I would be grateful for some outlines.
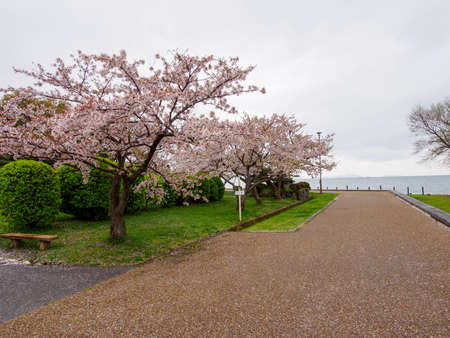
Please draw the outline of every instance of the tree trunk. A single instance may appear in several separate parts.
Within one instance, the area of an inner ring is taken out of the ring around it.
[[[115,212],[112,212],[111,215],[110,236],[110,239],[117,239],[124,238],[126,235],[126,227],[124,217],[124,213],[119,211]]]
[[[274,184],[273,182],[269,181],[269,185],[271,190],[272,197],[278,200],[281,200],[281,197],[279,188],[278,184]]]
[[[277,182],[276,196],[275,198],[279,200],[282,199],[282,191],[283,183],[281,177]]]
[[[280,195],[282,198],[286,198],[287,196],[286,186],[285,177],[284,175],[281,175],[280,180]]]
[[[114,176],[112,180],[111,188],[110,193],[110,215],[111,219],[110,230],[110,239],[118,239],[126,237],[126,226],[124,218],[125,211],[128,200],[130,193],[131,187],[131,183],[125,178],[118,176]],[[122,183],[122,190],[121,187],[121,182]]]
[[[255,199],[255,200],[258,205],[262,205],[262,200],[260,198],[258,191],[259,190],[255,187],[256,188],[252,189],[252,194]]]

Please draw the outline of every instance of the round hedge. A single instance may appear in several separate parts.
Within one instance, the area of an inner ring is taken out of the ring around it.
[[[212,180],[214,180],[218,188],[218,200],[222,200],[224,195],[225,190],[225,186],[221,178],[217,176],[216,176],[211,179]]]
[[[170,184],[162,180],[162,178],[161,177],[162,186],[165,192],[165,194],[162,198],[160,203],[155,202],[159,199],[155,197],[148,201],[151,207],[158,208],[160,207],[165,208],[177,205],[181,205],[183,204],[183,200],[180,194],[175,191],[170,185]]]
[[[135,191],[134,188],[136,186],[144,180],[144,177],[139,177],[134,183],[132,187],[125,212],[127,214],[131,214],[135,213],[139,211],[142,211],[147,209],[147,197],[144,190],[143,189],[139,191]]]
[[[219,187],[217,182],[215,179],[211,179],[209,180],[210,184],[210,193],[208,197],[208,200],[211,201],[218,201],[219,199]]]
[[[310,184],[307,182],[298,182],[299,188],[302,189],[306,189],[311,190]]]
[[[62,166],[58,171],[61,183],[61,194],[62,200],[61,211],[72,214],[77,218],[87,220],[100,220],[108,217],[109,207],[109,194],[111,183],[109,178],[95,175],[102,175],[101,171],[93,168],[87,184],[83,184],[81,173],[68,166]]]
[[[61,181],[61,188],[62,202],[61,211],[72,214],[78,219],[91,220],[100,220],[108,218],[109,210],[111,180],[107,177],[101,176],[105,174],[100,170],[95,168],[91,169],[91,174],[87,183],[85,185],[82,181],[82,174],[67,165],[57,170]],[[135,192],[133,187],[142,181],[142,179],[138,179],[133,186],[131,190],[125,213],[129,214],[146,209],[146,197],[144,192]]]
[[[225,189],[224,182],[223,184],[222,180],[217,176],[210,178],[205,178],[201,180],[198,186],[194,187],[194,192],[198,192],[200,199],[194,199],[190,197],[185,198],[186,201],[190,203],[203,203],[205,202],[203,198],[204,197],[208,198],[208,202],[221,200],[223,198]]]
[[[209,201],[211,201],[210,196],[211,198],[211,186],[210,179],[204,178],[206,179],[201,180],[198,191],[199,191],[199,194],[201,197],[202,198],[196,201],[198,203],[204,203],[205,201],[203,198],[203,197],[207,199]]]
[[[291,191],[296,191],[302,189],[304,189],[311,190],[310,186],[308,182],[296,182],[298,183],[291,184],[289,187]]]
[[[29,160],[18,160],[4,165],[0,170],[0,208],[11,228],[34,228],[38,226],[46,226],[53,223],[59,211],[61,201],[59,180],[53,169],[46,163]]]
[[[161,179],[162,185],[165,191],[165,195],[162,199],[161,203],[156,203],[156,197],[148,201],[148,206],[156,208],[159,207],[170,207],[176,205],[181,206],[185,202],[192,204],[204,203],[203,197],[207,198],[209,202],[221,200],[223,198],[225,189],[224,184],[219,177],[214,177],[210,178],[205,178],[201,180],[198,184],[194,185],[192,191],[200,196],[199,200],[189,196],[183,196],[179,193],[175,192],[168,182],[166,182]]]

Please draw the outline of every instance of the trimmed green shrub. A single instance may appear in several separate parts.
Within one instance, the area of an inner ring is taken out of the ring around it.
[[[208,199],[210,201],[218,201],[219,199],[219,189],[217,181],[213,178],[212,178],[209,180],[210,184],[210,193]]]
[[[195,201],[195,202],[200,203],[204,203],[205,201],[203,198],[209,199],[207,200],[210,201],[211,190],[211,186],[210,179],[206,178],[202,180],[201,181],[199,187],[199,195],[201,196],[200,199]]]
[[[196,199],[193,197],[189,195],[184,195],[186,196],[181,195],[180,199],[181,201],[181,205],[184,205],[185,203],[192,204],[204,202],[200,199]],[[184,188],[192,193],[192,195],[201,195],[199,192],[199,185],[197,184],[193,184],[193,188],[190,184],[188,187],[188,184],[184,183]]]
[[[291,184],[289,188],[290,188],[291,191],[296,191],[302,189],[304,189],[311,190],[310,186],[308,182],[296,182],[298,183]]]
[[[165,195],[161,198],[161,202],[158,203],[158,198],[156,197],[151,198],[147,198],[147,208],[165,208],[177,205],[182,205],[183,201],[181,197],[177,192],[173,190],[169,183],[163,181],[162,177],[158,177],[159,184],[161,185],[165,192]]]
[[[224,199],[223,198],[225,190],[225,186],[221,178],[217,176],[216,176],[211,179],[216,182],[218,189],[218,200]]]
[[[61,192],[62,200],[61,211],[72,214],[77,218],[87,220],[100,220],[108,218],[109,208],[109,195],[111,182],[108,177],[100,176],[104,173],[97,169],[92,169],[91,174],[89,178],[88,183],[84,184],[82,180],[82,174],[68,166],[64,166],[58,169],[58,173],[61,181]]]
[[[311,190],[310,184],[307,182],[298,182],[299,188],[302,189],[306,189]]]
[[[162,184],[164,190],[166,194],[163,198],[163,200],[161,204],[162,207],[168,207],[176,205],[181,205],[183,204],[183,200],[181,196],[173,189],[172,188],[169,183],[165,182]]]
[[[299,182],[297,183],[291,184],[289,188],[290,190],[290,197],[294,197],[298,200],[305,200],[309,198],[309,194],[310,188],[309,183],[305,182]]]
[[[161,201],[158,205],[156,197],[147,200],[147,207],[152,208],[177,206],[181,206],[186,202],[190,204],[201,203],[205,202],[202,197],[206,197],[210,201],[216,201],[222,199],[224,194],[225,189],[222,180],[218,177],[214,177],[209,179],[205,178],[200,181],[200,184],[194,186],[192,190],[194,194],[198,193],[200,195],[200,199],[195,199],[189,195],[184,197],[180,194],[173,190],[169,183],[166,182],[159,176],[160,183],[165,191],[165,196],[163,196]]]
[[[148,206],[157,208],[158,207],[170,207],[175,205],[180,206],[185,202],[190,204],[197,203],[203,203],[205,202],[202,197],[206,197],[210,201],[216,201],[222,199],[224,194],[225,188],[224,184],[219,177],[213,177],[209,179],[205,178],[200,181],[200,184],[197,185],[192,189],[194,194],[197,193],[200,195],[200,199],[195,199],[190,196],[183,197],[180,193],[175,192],[167,182],[162,182],[162,178],[160,178],[161,184],[167,194],[162,198],[162,202],[159,204],[156,203],[156,197],[148,201]],[[200,194],[200,190],[202,191]]]
[[[2,155],[4,156],[0,156],[0,167],[1,167],[13,161],[13,157],[10,155]]]
[[[222,199],[224,194],[225,188],[224,184],[220,178],[220,177],[216,176],[211,178],[206,178],[201,181],[200,185],[194,188],[194,192],[199,192],[200,199],[195,200],[190,197],[186,198],[185,200],[190,203],[205,203],[203,197],[207,198],[209,202],[212,201],[217,201]]]
[[[9,224],[10,228],[27,228],[31,229],[40,226],[47,226],[53,223],[59,211],[61,200],[59,179],[52,168],[46,163],[29,160],[18,160],[4,165],[0,170],[0,209],[5,216]]]
[[[131,214],[135,213],[139,211],[142,211],[147,209],[147,197],[144,190],[139,191],[135,191],[134,187],[135,187],[144,180],[144,177],[139,177],[134,183],[132,187],[127,205],[125,212],[127,214]]]
[[[282,179],[283,184],[287,184],[289,185],[294,183],[294,180],[290,177],[286,177]],[[306,183],[305,181],[304,183]]]
[[[105,174],[100,170],[95,168],[91,170],[91,174],[87,184],[82,183],[82,174],[68,166],[64,166],[58,170],[61,183],[61,193],[63,202],[61,207],[61,211],[72,214],[78,219],[91,220],[100,220],[107,219],[109,214],[109,209],[111,180],[107,177],[101,175]],[[145,210],[147,206],[147,200],[144,192],[135,192],[134,187],[144,179],[140,177],[133,185],[125,212],[129,214],[139,211]]]

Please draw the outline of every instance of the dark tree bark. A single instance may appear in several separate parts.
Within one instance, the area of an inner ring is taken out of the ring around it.
[[[277,195],[276,199],[282,199],[283,195],[283,183],[282,179],[280,179],[276,182],[278,195]]]
[[[112,181],[110,193],[110,203],[109,208],[111,220],[110,231],[110,239],[118,239],[126,237],[126,226],[124,216],[131,190],[132,185],[146,170],[159,144],[163,138],[169,136],[168,134],[160,134],[156,136],[144,162],[138,166],[138,169],[129,176],[126,174],[122,174],[117,173],[112,177]],[[117,167],[123,170],[125,166],[126,156],[119,152],[117,154]]]
[[[278,200],[281,200],[280,190],[280,186],[279,188],[278,184],[274,184],[272,181],[268,181],[269,185],[269,186],[271,190],[272,197]]]
[[[262,205],[262,200],[260,198],[258,191],[259,190],[255,187],[252,191],[252,195],[255,199],[255,200],[258,205]]]
[[[129,197],[131,189],[131,181],[125,177],[118,176],[114,176],[112,180],[111,188],[110,193],[110,215],[111,219],[110,230],[110,239],[118,239],[122,238],[126,236],[126,227],[124,217],[125,211]]]
[[[288,197],[287,186],[288,182],[287,184],[286,177],[283,175],[281,175],[280,178],[281,187],[280,192],[281,197],[284,198]]]

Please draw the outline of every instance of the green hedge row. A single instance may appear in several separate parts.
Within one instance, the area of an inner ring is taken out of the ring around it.
[[[203,197],[207,199],[209,202],[213,201],[217,201],[222,199],[224,195],[225,187],[223,182],[218,176],[210,178],[206,178],[200,181],[200,184],[194,186],[193,191],[194,194],[198,194],[200,197],[199,199],[195,199],[191,197],[184,197],[180,194],[176,192],[172,189],[168,183],[164,182],[163,181],[162,185],[165,191],[165,196],[162,200],[161,203],[157,203],[155,199],[148,201],[148,207],[160,207],[181,206],[186,202],[190,204],[197,203],[205,203]]]
[[[62,193],[62,211],[68,213],[75,215],[77,218],[89,220],[98,220],[107,218],[108,214],[110,182],[108,178],[102,176],[102,172],[97,169],[91,170],[91,175],[87,184],[83,184],[81,173],[75,172],[69,167],[63,167],[57,170],[61,181]],[[222,181],[218,176],[213,178],[202,180],[199,186],[194,187],[194,192],[198,192],[202,199],[196,200],[189,198],[184,198],[173,190],[168,183],[160,181],[166,193],[161,202],[157,203],[156,198],[152,199],[148,199],[144,191],[136,192],[134,187],[145,179],[143,178],[139,179],[134,185],[131,192],[127,206],[126,213],[130,214],[151,208],[166,207],[181,205],[185,202],[192,203],[201,203],[205,201],[201,197],[205,197],[210,201],[216,201],[223,198],[224,190],[224,185]]]
[[[0,168],[0,210],[7,219],[11,229],[29,228],[48,225],[54,221],[59,211],[72,214],[79,219],[94,220],[107,219],[109,211],[109,203],[110,179],[102,175],[102,171],[93,168],[87,184],[83,184],[81,173],[73,170],[69,165],[60,168],[55,172],[48,164],[30,160],[17,160],[9,163]],[[127,206],[126,213],[130,214],[150,208],[181,205],[185,202],[192,203],[203,203],[204,199],[196,200],[189,198],[184,198],[173,190],[167,183],[163,183],[166,194],[160,205],[153,200],[149,200],[143,191],[138,193],[132,189]],[[224,184],[218,176],[210,179],[203,179],[199,185],[194,188],[194,192],[211,201],[216,201],[223,198],[224,190]],[[140,183],[144,178],[135,183]]]
[[[84,184],[82,178],[82,174],[68,166],[63,166],[57,170],[58,175],[61,183],[61,195],[62,199],[61,210],[66,213],[72,214],[77,218],[87,220],[96,220],[107,219],[109,212],[109,197],[111,182],[109,178],[104,176],[104,173],[98,169],[92,169],[88,182]],[[137,193],[132,190],[127,207],[126,213],[132,213],[146,209],[146,198],[144,193]]]

